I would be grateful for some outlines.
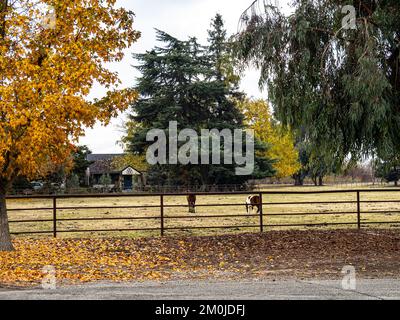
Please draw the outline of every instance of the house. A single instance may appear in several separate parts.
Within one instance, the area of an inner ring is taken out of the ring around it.
[[[111,185],[107,185],[108,188],[123,191],[130,191],[141,188],[145,186],[145,171],[140,171],[129,163],[128,155],[124,154],[88,154],[87,159],[91,164],[88,168],[86,173],[88,186],[89,185],[95,188],[104,188],[102,177],[109,176],[110,178]]]

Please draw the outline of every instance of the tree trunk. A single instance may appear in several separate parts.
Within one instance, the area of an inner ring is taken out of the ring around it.
[[[318,182],[319,186],[323,186],[323,177],[321,176],[320,175],[319,180]]]
[[[304,182],[302,178],[298,175],[297,175],[294,177],[295,181],[295,186],[303,186]]]
[[[0,251],[13,251],[14,249],[11,239],[8,220],[6,204],[6,195],[5,190],[0,190]]]

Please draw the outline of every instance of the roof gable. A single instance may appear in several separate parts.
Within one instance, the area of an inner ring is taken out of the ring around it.
[[[122,175],[131,176],[138,175],[142,174],[141,173],[132,167],[130,166],[129,166],[122,171]]]
[[[102,159],[99,157],[99,160],[92,160],[93,163],[89,166],[89,173],[98,175],[103,174],[113,174],[132,175],[142,175],[141,171],[138,170],[132,166],[128,166],[124,165],[123,167],[119,165],[114,162],[115,157],[118,157],[118,155],[114,155],[114,156],[107,159]],[[98,156],[107,156],[107,155],[95,155]],[[96,159],[98,157],[92,157],[92,159]]]

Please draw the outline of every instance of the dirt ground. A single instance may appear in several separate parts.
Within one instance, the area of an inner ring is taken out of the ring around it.
[[[364,278],[400,278],[400,235],[398,231],[388,230],[368,230],[360,231],[338,230],[316,231],[295,231],[274,231],[263,234],[251,234],[215,237],[210,239],[204,237],[192,238],[188,240],[193,244],[191,252],[183,258],[187,264],[195,268],[206,261],[212,265],[220,267],[214,275],[218,277],[218,273],[229,276],[229,270],[235,270],[231,273],[231,277],[246,278],[282,279],[286,278],[309,279],[339,279],[343,277],[342,271],[344,266],[354,266],[359,277]]]
[[[400,233],[395,230],[376,230],[369,229],[360,231],[352,230],[272,231],[261,234],[246,234],[205,237],[123,238],[93,239],[18,239],[14,241],[17,251],[12,253],[0,253],[0,286],[14,285],[30,286],[39,285],[44,276],[42,267],[50,265],[55,268],[58,281],[63,283],[76,282],[111,281],[182,280],[186,279],[197,280],[205,279],[228,280],[258,279],[263,280],[290,279],[339,279],[343,277],[342,271],[345,266],[353,265],[359,278],[382,278],[400,279]]]

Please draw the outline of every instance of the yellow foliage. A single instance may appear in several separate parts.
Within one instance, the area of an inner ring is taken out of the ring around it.
[[[128,154],[114,158],[112,164],[113,168],[117,168],[118,171],[123,170],[127,167],[130,166],[141,172],[145,172],[148,170],[149,166],[148,162],[146,161],[146,157],[143,155],[139,155]]]
[[[268,104],[263,100],[247,100],[244,102],[238,104],[243,113],[245,118],[245,124],[255,131],[256,137],[269,145],[269,149],[266,152],[266,157],[276,160],[273,166],[276,171],[276,177],[281,178],[290,176],[296,173],[300,169],[299,156],[298,151],[295,149],[293,136],[291,132],[285,129],[281,126],[273,123],[271,113]]]
[[[107,124],[111,117],[124,110],[137,98],[137,92],[128,89],[118,90],[120,81],[117,73],[112,72],[105,67],[107,63],[120,62],[124,56],[123,51],[131,45],[139,38],[140,34],[133,29],[133,13],[115,7],[116,0],[17,0],[4,9],[5,0],[0,0],[0,180],[7,183],[17,175],[34,176],[44,168],[43,163],[50,161],[56,164],[63,163],[73,148],[72,144],[83,134],[84,127],[91,127],[98,121]],[[95,81],[108,91],[103,99],[90,101],[87,97]],[[53,9],[55,20],[51,23],[45,23],[44,18],[49,12],[45,5],[51,5]]]

